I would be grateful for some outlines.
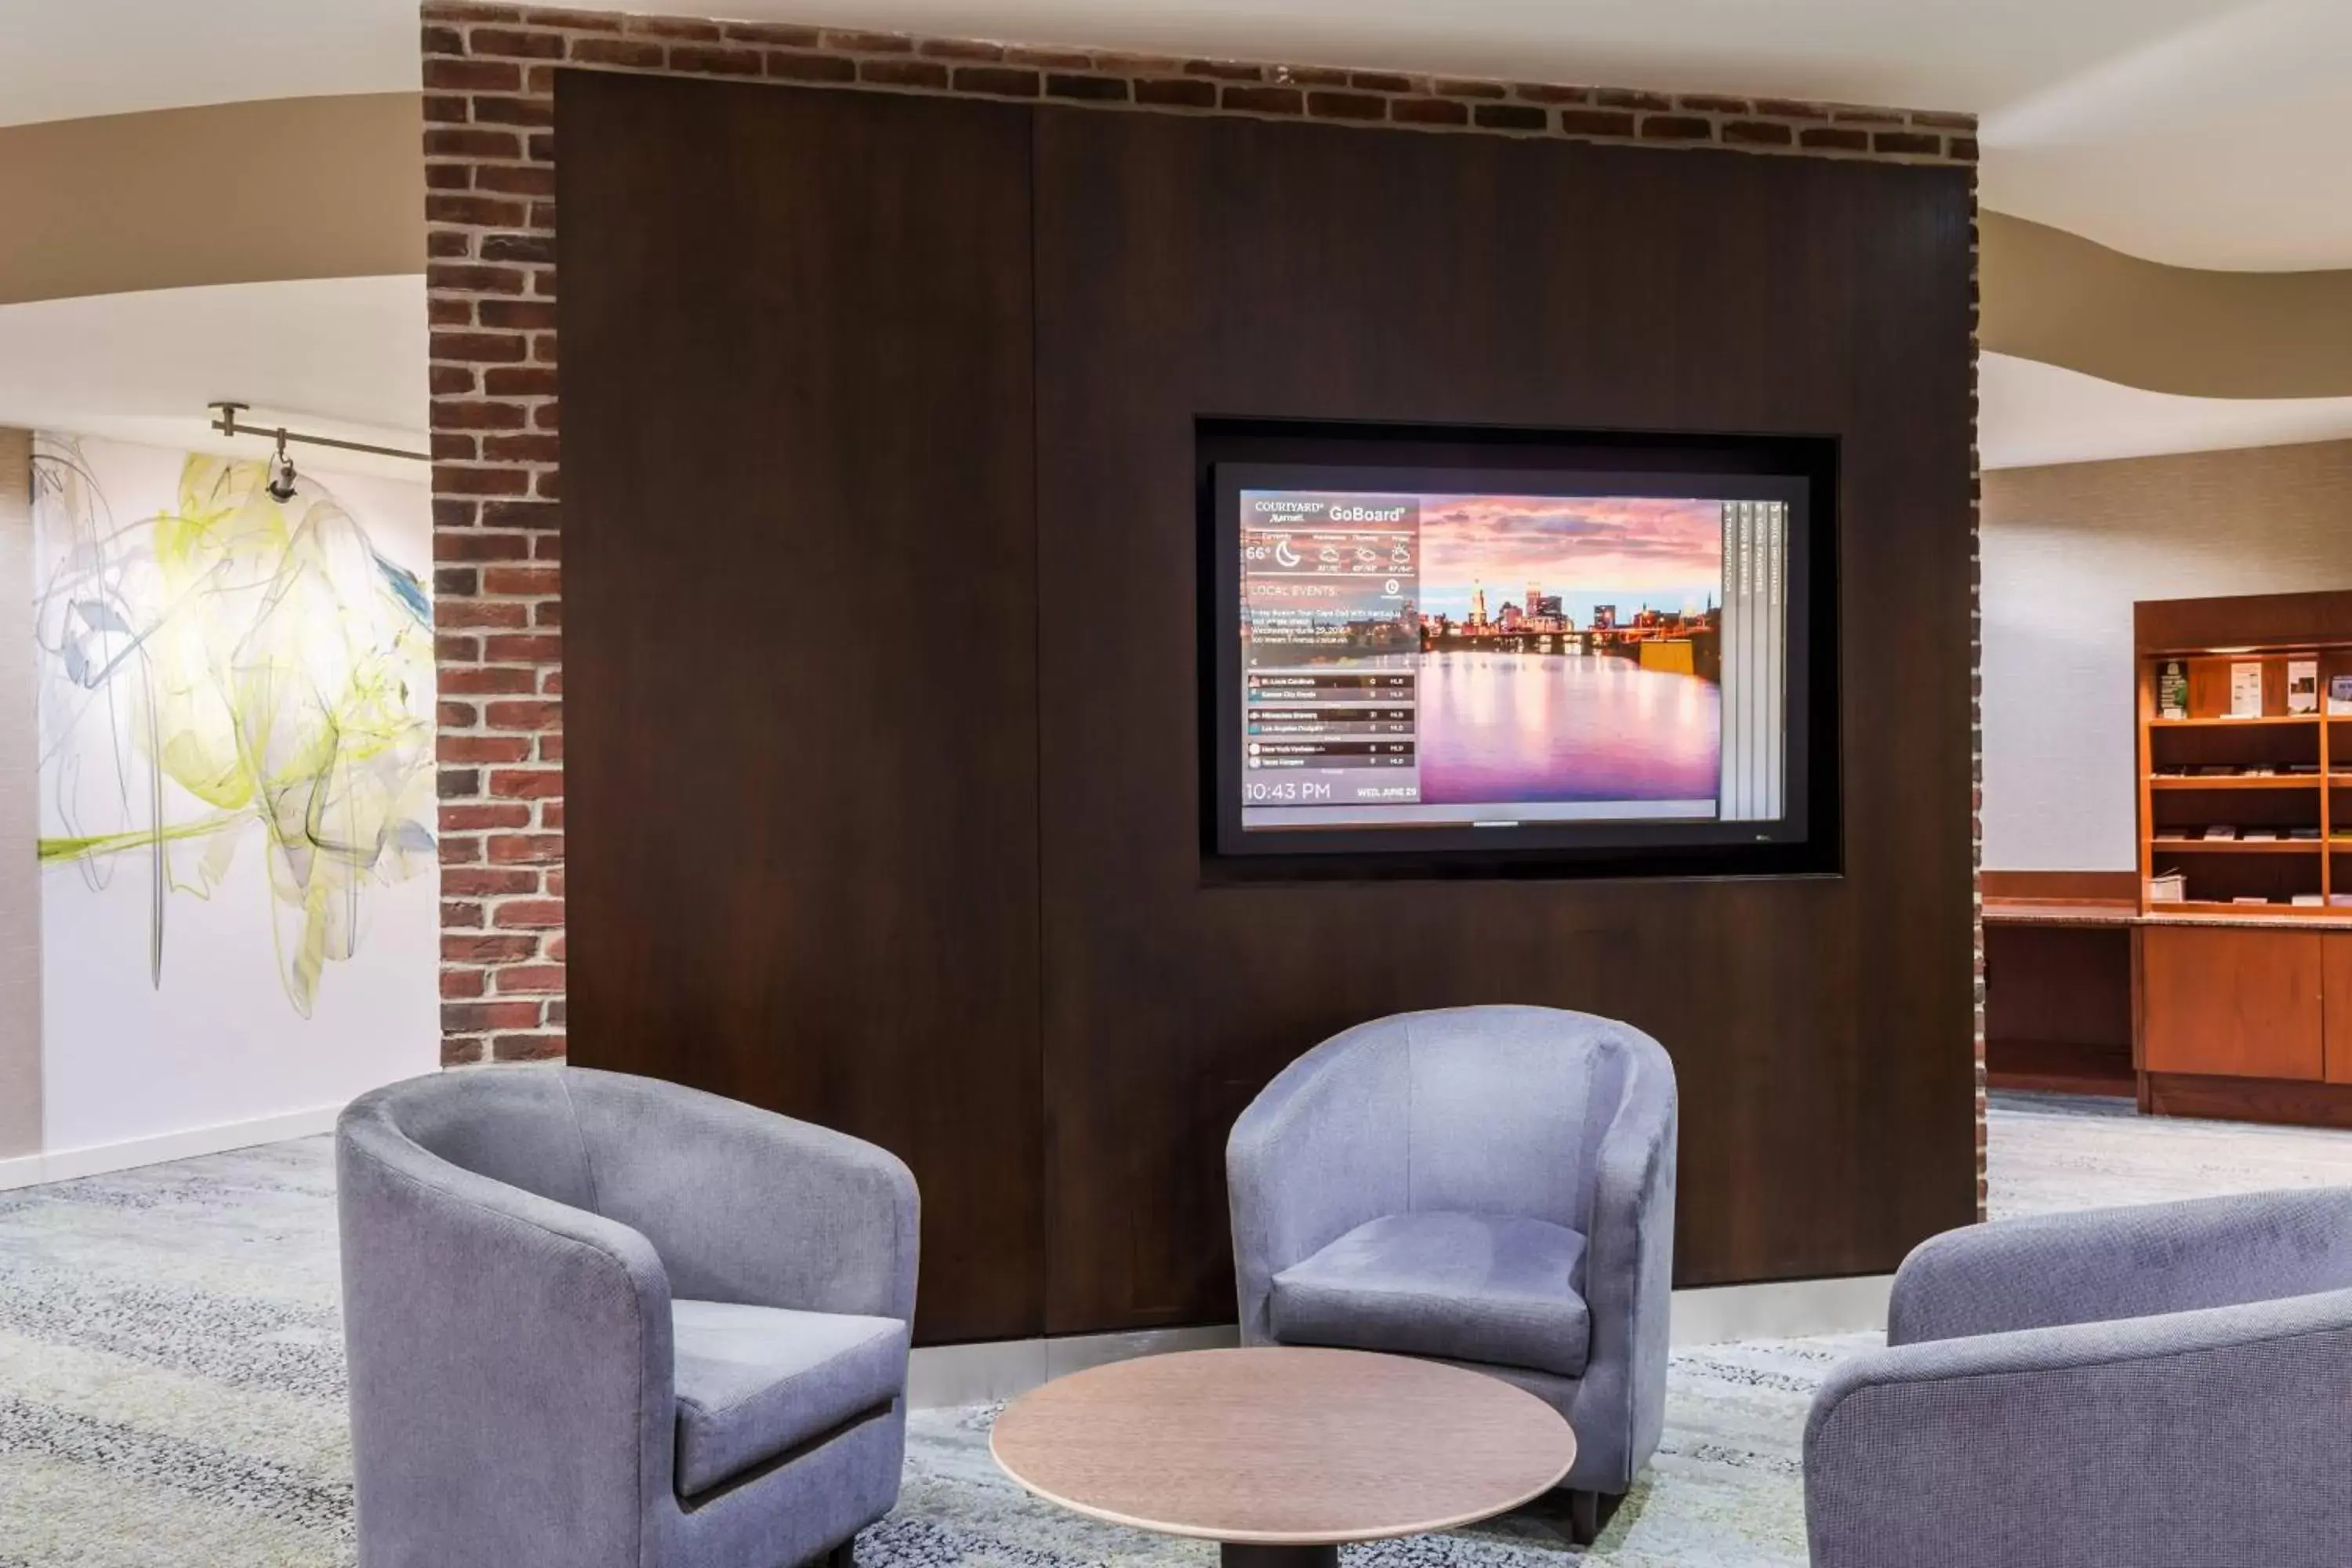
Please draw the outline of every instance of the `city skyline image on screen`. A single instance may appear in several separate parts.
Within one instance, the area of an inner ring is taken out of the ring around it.
[[[1787,505],[1779,501],[1699,497],[1422,493],[1244,489],[1240,493],[1242,828],[1497,826],[1548,823],[1724,823],[1777,818],[1783,809]]]

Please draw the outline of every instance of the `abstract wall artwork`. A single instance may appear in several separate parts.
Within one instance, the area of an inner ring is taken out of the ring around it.
[[[271,497],[265,463],[44,435],[34,452],[35,657],[39,700],[46,1047],[90,1057],[123,1048],[95,1037],[126,1028],[154,1034],[157,1053],[184,1055],[208,1038],[249,1071],[287,1042],[366,1056],[372,1032],[399,1026],[423,1037],[391,1053],[430,1065],[435,803],[433,612],[416,570],[429,538],[418,488],[378,479],[302,478],[289,500]],[[311,1026],[347,990],[328,1041]],[[291,1092],[331,1098],[338,1082]]]

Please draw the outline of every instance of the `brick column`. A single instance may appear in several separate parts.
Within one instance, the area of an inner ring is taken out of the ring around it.
[[[424,39],[430,368],[439,723],[444,1063],[542,1058],[562,1055],[564,1013],[560,554],[553,254],[552,79],[545,61],[564,53],[561,33],[457,23],[521,17],[501,7],[427,6]]]

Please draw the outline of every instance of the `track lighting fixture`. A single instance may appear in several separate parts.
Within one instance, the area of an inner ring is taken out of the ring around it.
[[[297,432],[283,426],[261,427],[239,423],[238,416],[251,406],[237,401],[215,400],[207,405],[214,411],[212,428],[226,436],[257,436],[275,437],[275,450],[268,461],[268,492],[281,504],[291,500],[296,493],[297,471],[287,448],[290,441],[424,462],[431,461],[428,454],[362,442]]]

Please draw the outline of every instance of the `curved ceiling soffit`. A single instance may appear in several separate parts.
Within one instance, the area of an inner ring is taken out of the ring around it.
[[[2128,387],[2199,397],[2280,399],[2352,396],[2352,271],[2237,272],[2177,268],[2132,257],[2054,227],[1987,210],[1979,216],[1980,344],[1983,350],[2064,367]]]
[[[0,247],[0,304],[195,286],[422,273],[425,264],[422,104],[418,93],[398,92],[258,100],[0,128],[0,215],[23,242]]]
[[[422,272],[425,261],[421,99],[412,92],[270,100],[0,128],[0,209],[27,243],[0,247],[0,303],[205,285]],[[2352,396],[2352,271],[2225,272],[2171,267],[2126,255],[2054,227],[1989,211],[1980,216],[1981,346],[2142,389],[2202,397],[2284,398]]]

